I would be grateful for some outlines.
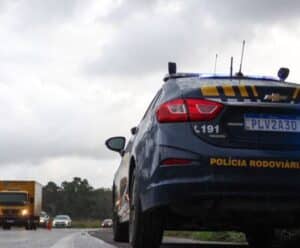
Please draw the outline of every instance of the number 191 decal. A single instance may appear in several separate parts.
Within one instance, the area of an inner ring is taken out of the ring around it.
[[[220,133],[220,129],[219,125],[205,124],[204,124],[200,126],[196,125],[194,125],[194,131],[198,134],[218,134]]]

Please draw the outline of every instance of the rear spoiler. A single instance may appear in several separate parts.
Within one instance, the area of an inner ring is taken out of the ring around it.
[[[280,68],[278,72],[279,81],[277,78],[264,76],[246,76],[242,74],[236,74],[232,76],[228,75],[213,74],[201,73],[178,73],[177,70],[177,64],[174,62],[168,62],[168,73],[163,79],[166,83],[169,79],[188,78],[194,77],[205,78],[226,79],[250,79],[268,81],[272,81],[285,82],[285,81],[289,74],[289,69],[287,68]]]
[[[186,78],[193,77],[198,77],[201,75],[197,73],[176,73],[174,74],[167,74],[163,79],[165,82],[169,80],[170,79]]]

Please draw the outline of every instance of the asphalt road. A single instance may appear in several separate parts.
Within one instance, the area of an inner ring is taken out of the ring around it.
[[[185,239],[169,238],[164,238],[163,244],[160,248],[247,248],[248,246],[244,244],[221,243],[217,242],[199,242]],[[112,236],[112,231],[109,229],[100,229],[100,230],[88,232],[93,236],[96,237],[112,245],[117,248],[130,248],[130,246],[126,243],[117,243],[113,241]]]
[[[110,229],[87,230],[81,229],[52,229],[51,231],[44,229],[39,229],[35,231],[27,231],[23,229],[15,229],[4,231],[0,229],[0,248],[72,248],[129,248],[130,246],[126,243],[115,243],[112,239],[112,233]],[[160,247],[165,248],[230,248],[237,248],[248,247],[243,245],[208,243],[201,243],[189,240],[166,238],[163,245]]]
[[[23,229],[14,229],[7,231],[0,231],[0,247],[3,248],[115,248],[115,247],[89,235],[86,230],[74,229],[53,229],[50,231],[43,229],[39,229],[36,231],[27,231]]]
[[[23,229],[15,229],[4,231],[0,229],[0,248],[74,248],[131,248],[127,243],[117,243],[112,240],[112,231],[109,229],[96,229],[92,230],[82,229],[53,229],[50,231],[43,229],[39,229],[36,231],[27,231]],[[169,238],[165,238],[161,248],[248,248],[247,244],[235,244],[211,242],[198,242],[185,239]],[[292,248],[299,247],[299,243],[295,243],[290,245],[285,244],[279,247]]]

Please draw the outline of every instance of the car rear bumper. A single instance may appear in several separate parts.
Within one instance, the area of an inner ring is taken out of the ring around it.
[[[278,191],[264,190],[260,191],[240,190],[237,187],[235,191],[227,189],[220,184],[216,185],[209,181],[213,179],[208,179],[201,182],[181,182],[163,183],[159,185],[152,185],[142,197],[143,207],[145,211],[157,210],[162,211],[166,211],[168,218],[167,229],[173,229],[198,230],[202,228],[205,230],[236,230],[258,225],[268,225],[276,227],[300,227],[300,194],[298,190],[292,192],[286,191]]]
[[[236,182],[232,183],[224,182],[216,182],[216,179],[211,176],[209,176],[200,180],[194,180],[190,179],[182,180],[174,180],[150,185],[145,193],[141,196],[144,210],[146,210],[151,208],[175,204],[187,204],[190,202],[200,202],[203,200],[220,200],[229,199],[254,200],[257,202],[266,202],[266,204],[274,200],[287,201],[293,200],[294,201],[299,201],[299,210],[300,208],[300,189],[299,187],[292,189],[286,185],[281,188],[277,185],[272,188],[272,186],[265,185],[260,188],[258,184],[244,184],[242,176],[240,179],[240,183]]]
[[[71,224],[61,223],[60,223],[53,224],[53,227],[56,228],[66,228],[71,227]]]
[[[299,162],[296,153],[283,155],[277,152],[267,151],[258,151],[251,150],[240,152],[236,150],[226,155],[224,150],[220,153],[200,155],[177,149],[164,147],[161,152],[161,161],[171,157],[189,159],[193,162],[185,165],[178,165],[168,166],[159,164],[149,180],[142,181],[141,196],[143,211],[162,208],[177,216],[201,220],[215,217],[218,221],[211,226],[216,227],[222,218],[226,227],[233,226],[234,221],[243,219],[245,223],[263,222],[271,224],[273,220],[275,225],[287,225],[287,221],[300,223],[300,167],[285,167],[284,162]],[[239,162],[229,163],[229,159],[246,160],[248,166],[244,166]],[[216,159],[225,159],[218,164],[212,164],[211,158]],[[274,167],[278,161],[278,168]]]

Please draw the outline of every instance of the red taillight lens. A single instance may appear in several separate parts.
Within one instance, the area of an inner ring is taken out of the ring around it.
[[[219,114],[223,108],[223,106],[221,103],[200,99],[187,99],[185,100],[181,99],[177,99],[165,103],[160,106],[157,111],[157,119],[160,123],[173,122],[197,121],[211,120],[215,118]]]
[[[186,107],[185,103],[183,99],[177,99],[165,103],[160,106],[156,113],[157,116],[157,120],[162,123],[169,122],[183,122],[188,120],[188,116]]]
[[[206,100],[196,99],[187,99],[186,102],[188,107],[190,120],[193,121],[211,120],[215,118],[220,112],[223,108],[223,105],[220,103]]]
[[[182,165],[187,165],[192,163],[192,161],[188,159],[174,158],[170,158],[163,160],[161,163],[161,165],[167,166]]]

